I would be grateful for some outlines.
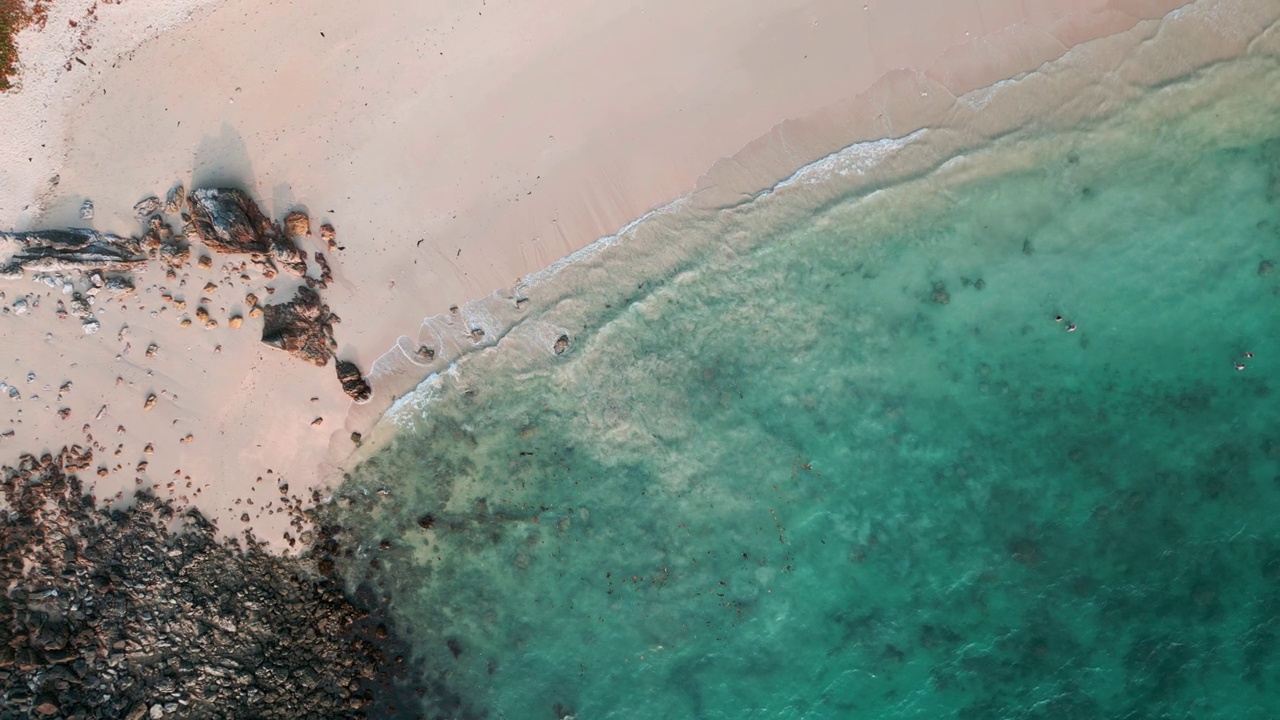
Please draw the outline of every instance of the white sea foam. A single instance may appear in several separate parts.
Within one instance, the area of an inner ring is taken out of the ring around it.
[[[923,138],[928,133],[928,129],[920,129],[906,136],[856,143],[802,167],[790,176],[772,187],[762,197],[795,184],[816,184],[838,177],[847,177],[855,175],[864,175],[884,162],[890,157],[912,142]]]

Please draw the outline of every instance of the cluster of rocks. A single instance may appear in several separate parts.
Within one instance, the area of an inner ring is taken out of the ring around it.
[[[272,556],[249,540],[245,547],[217,542],[214,528],[193,509],[177,518],[171,504],[141,493],[129,510],[101,510],[73,473],[92,466],[92,453],[70,447],[56,456],[24,456],[16,467],[5,467],[0,487],[8,504],[0,519],[0,718],[129,718],[296,718],[413,717],[418,701],[403,682],[410,669],[376,606],[355,604],[332,577],[332,561],[317,571],[315,561]],[[314,554],[326,559],[338,551],[331,534],[322,533]]]
[[[326,288],[332,278],[329,264],[321,252],[313,255],[322,271],[319,278],[308,277],[306,255],[299,250],[293,237],[311,235],[309,218],[302,212],[289,213],[282,226],[269,219],[245,192],[234,189],[197,189],[186,198],[191,213],[187,232],[212,250],[223,253],[249,253],[255,261],[281,268],[304,279],[306,285],[299,287],[293,300],[264,306],[264,321],[262,341],[318,366],[326,366],[332,357],[337,363],[337,374],[344,391],[355,400],[363,402],[370,398],[372,391],[354,363],[339,361],[334,357],[337,346],[332,326],[340,320],[322,301],[318,290]],[[321,227],[322,237],[331,249],[337,247],[333,227],[327,224]]]
[[[153,195],[134,205],[134,216],[146,226],[141,238],[126,238],[85,229],[51,230],[20,233],[0,233],[0,278],[21,278],[25,272],[93,272],[93,293],[103,288],[118,294],[134,290],[131,279],[102,273],[126,273],[154,261],[164,268],[167,278],[177,280],[180,271],[191,259],[191,244],[198,242],[216,254],[246,255],[268,281],[283,271],[303,280],[294,299],[259,308],[256,295],[249,295],[249,317],[266,316],[261,340],[318,366],[327,365],[337,349],[332,326],[339,320],[321,300],[319,294],[333,279],[329,262],[322,252],[314,252],[319,277],[309,277],[307,256],[294,241],[296,237],[311,235],[310,218],[303,212],[291,212],[281,225],[268,217],[245,191],[232,188],[199,188],[189,193],[180,185],[170,190],[164,201]],[[372,390],[353,363],[345,362],[338,367],[339,381],[347,394],[358,401],[368,400]],[[76,315],[90,334],[101,328],[91,311],[93,297],[75,293],[69,309],[59,302],[58,318]],[[25,297],[3,306],[6,313],[24,314],[38,301]],[[321,225],[321,238],[331,251],[339,248],[333,226]],[[196,309],[196,320],[207,329],[218,328],[218,322],[202,307]],[[161,297],[182,311],[187,304],[166,291]],[[177,234],[164,216],[181,216],[182,230]],[[226,319],[232,329],[239,328],[245,319],[237,313]],[[212,258],[201,256],[200,267],[212,267]],[[92,204],[86,204],[87,217],[92,217]],[[179,324],[192,325],[191,319],[184,317]],[[206,293],[217,287],[209,283]]]

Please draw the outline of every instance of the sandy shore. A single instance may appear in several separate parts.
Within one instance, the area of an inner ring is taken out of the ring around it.
[[[26,65],[21,92],[0,97],[0,132],[15,140],[0,154],[0,229],[79,226],[82,201],[95,202],[94,228],[139,235],[133,204],[180,182],[192,187],[228,184],[246,188],[278,219],[294,208],[336,225],[343,250],[330,255],[335,279],[324,298],[344,320],[337,328],[339,356],[367,368],[402,337],[415,338],[423,318],[503,288],[684,193],[709,206],[738,202],[804,165],[853,141],[904,134],[962,93],[1035,68],[1081,42],[1125,30],[1182,4],[1174,0],[1051,0],[1029,10],[1018,0],[814,2],[628,0],[606,4],[567,0],[553,13],[526,3],[388,3],[376,13],[352,14],[347,5],[243,0],[178,4],[155,16],[154,2],[98,6],[94,24],[67,29],[89,3],[62,4],[43,35],[22,38]],[[310,482],[334,476],[357,431],[393,399],[378,392],[366,412],[353,416],[330,367],[316,369],[259,342],[260,319],[232,331],[224,320],[246,309],[243,295],[272,286],[285,298],[291,284],[240,278],[217,257],[214,266],[168,281],[157,268],[138,276],[138,297],[101,305],[99,334],[53,318],[58,291],[19,280],[0,286],[9,304],[25,293],[42,293],[42,307],[0,318],[0,333],[14,352],[0,379],[20,389],[22,401],[0,400],[0,429],[15,432],[0,442],[0,460],[93,438],[106,474],[95,482],[100,497],[155,484],[160,494],[195,503],[231,535],[249,529],[280,547],[290,517],[278,509],[282,480],[304,502]],[[204,296],[217,329],[179,326],[183,312],[159,297],[165,292],[194,306]],[[916,81],[947,91],[924,101],[903,94]],[[155,393],[157,406],[143,413],[144,398]],[[316,236],[304,249],[325,250]]]

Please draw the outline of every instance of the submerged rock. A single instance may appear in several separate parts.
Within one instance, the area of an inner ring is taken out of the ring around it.
[[[334,318],[327,305],[323,304],[317,292],[304,286],[298,288],[297,295],[290,302],[267,305],[262,308],[265,317],[262,338],[264,343],[281,349],[318,366],[325,366],[336,348],[332,325]]]
[[[358,402],[366,401],[371,397],[372,389],[362,376],[357,365],[347,361],[336,361],[337,375],[344,392],[354,400]]]
[[[257,205],[243,190],[226,188],[200,188],[192,191],[186,200],[191,214],[191,228],[196,236],[212,250],[224,253],[270,253],[271,241],[278,233],[272,222],[265,216]]]
[[[74,228],[63,230],[46,230],[16,233],[0,233],[0,268],[6,278],[22,277],[22,270],[58,271],[95,269],[113,271],[123,271],[143,266],[147,262],[140,243],[135,239],[100,233],[91,229]]]

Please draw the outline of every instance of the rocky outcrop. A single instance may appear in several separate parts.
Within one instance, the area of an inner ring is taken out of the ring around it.
[[[92,453],[74,448],[37,459],[29,454],[0,474],[6,510],[0,516],[0,706],[2,718],[261,718],[266,719],[396,717],[413,707],[415,698],[404,680],[422,674],[412,668],[372,593],[356,591],[350,600],[333,577],[333,556],[343,553],[330,529],[320,528],[309,560],[268,555],[249,538],[243,547],[218,542],[214,528],[194,509],[178,517],[171,504],[141,493],[132,507],[108,511],[97,506],[74,473],[92,466]],[[182,532],[171,532],[176,520],[184,526]]]
[[[358,402],[364,402],[372,396],[372,389],[363,377],[357,365],[347,361],[337,361],[336,366],[338,378],[345,393],[354,400]]]
[[[265,216],[257,205],[243,190],[225,188],[200,188],[192,191],[187,197],[192,227],[198,239],[212,250],[223,253],[271,253],[271,240],[280,234],[272,221]]]
[[[322,301],[316,291],[303,285],[293,300],[289,302],[263,306],[264,322],[262,342],[281,349],[318,366],[325,366],[336,348],[332,325],[336,318]]]
[[[0,274],[8,278],[21,277],[23,270],[47,271],[90,270],[125,271],[145,265],[146,259],[138,240],[105,234],[89,229],[73,228],[64,230],[49,230],[15,233],[0,233]]]

